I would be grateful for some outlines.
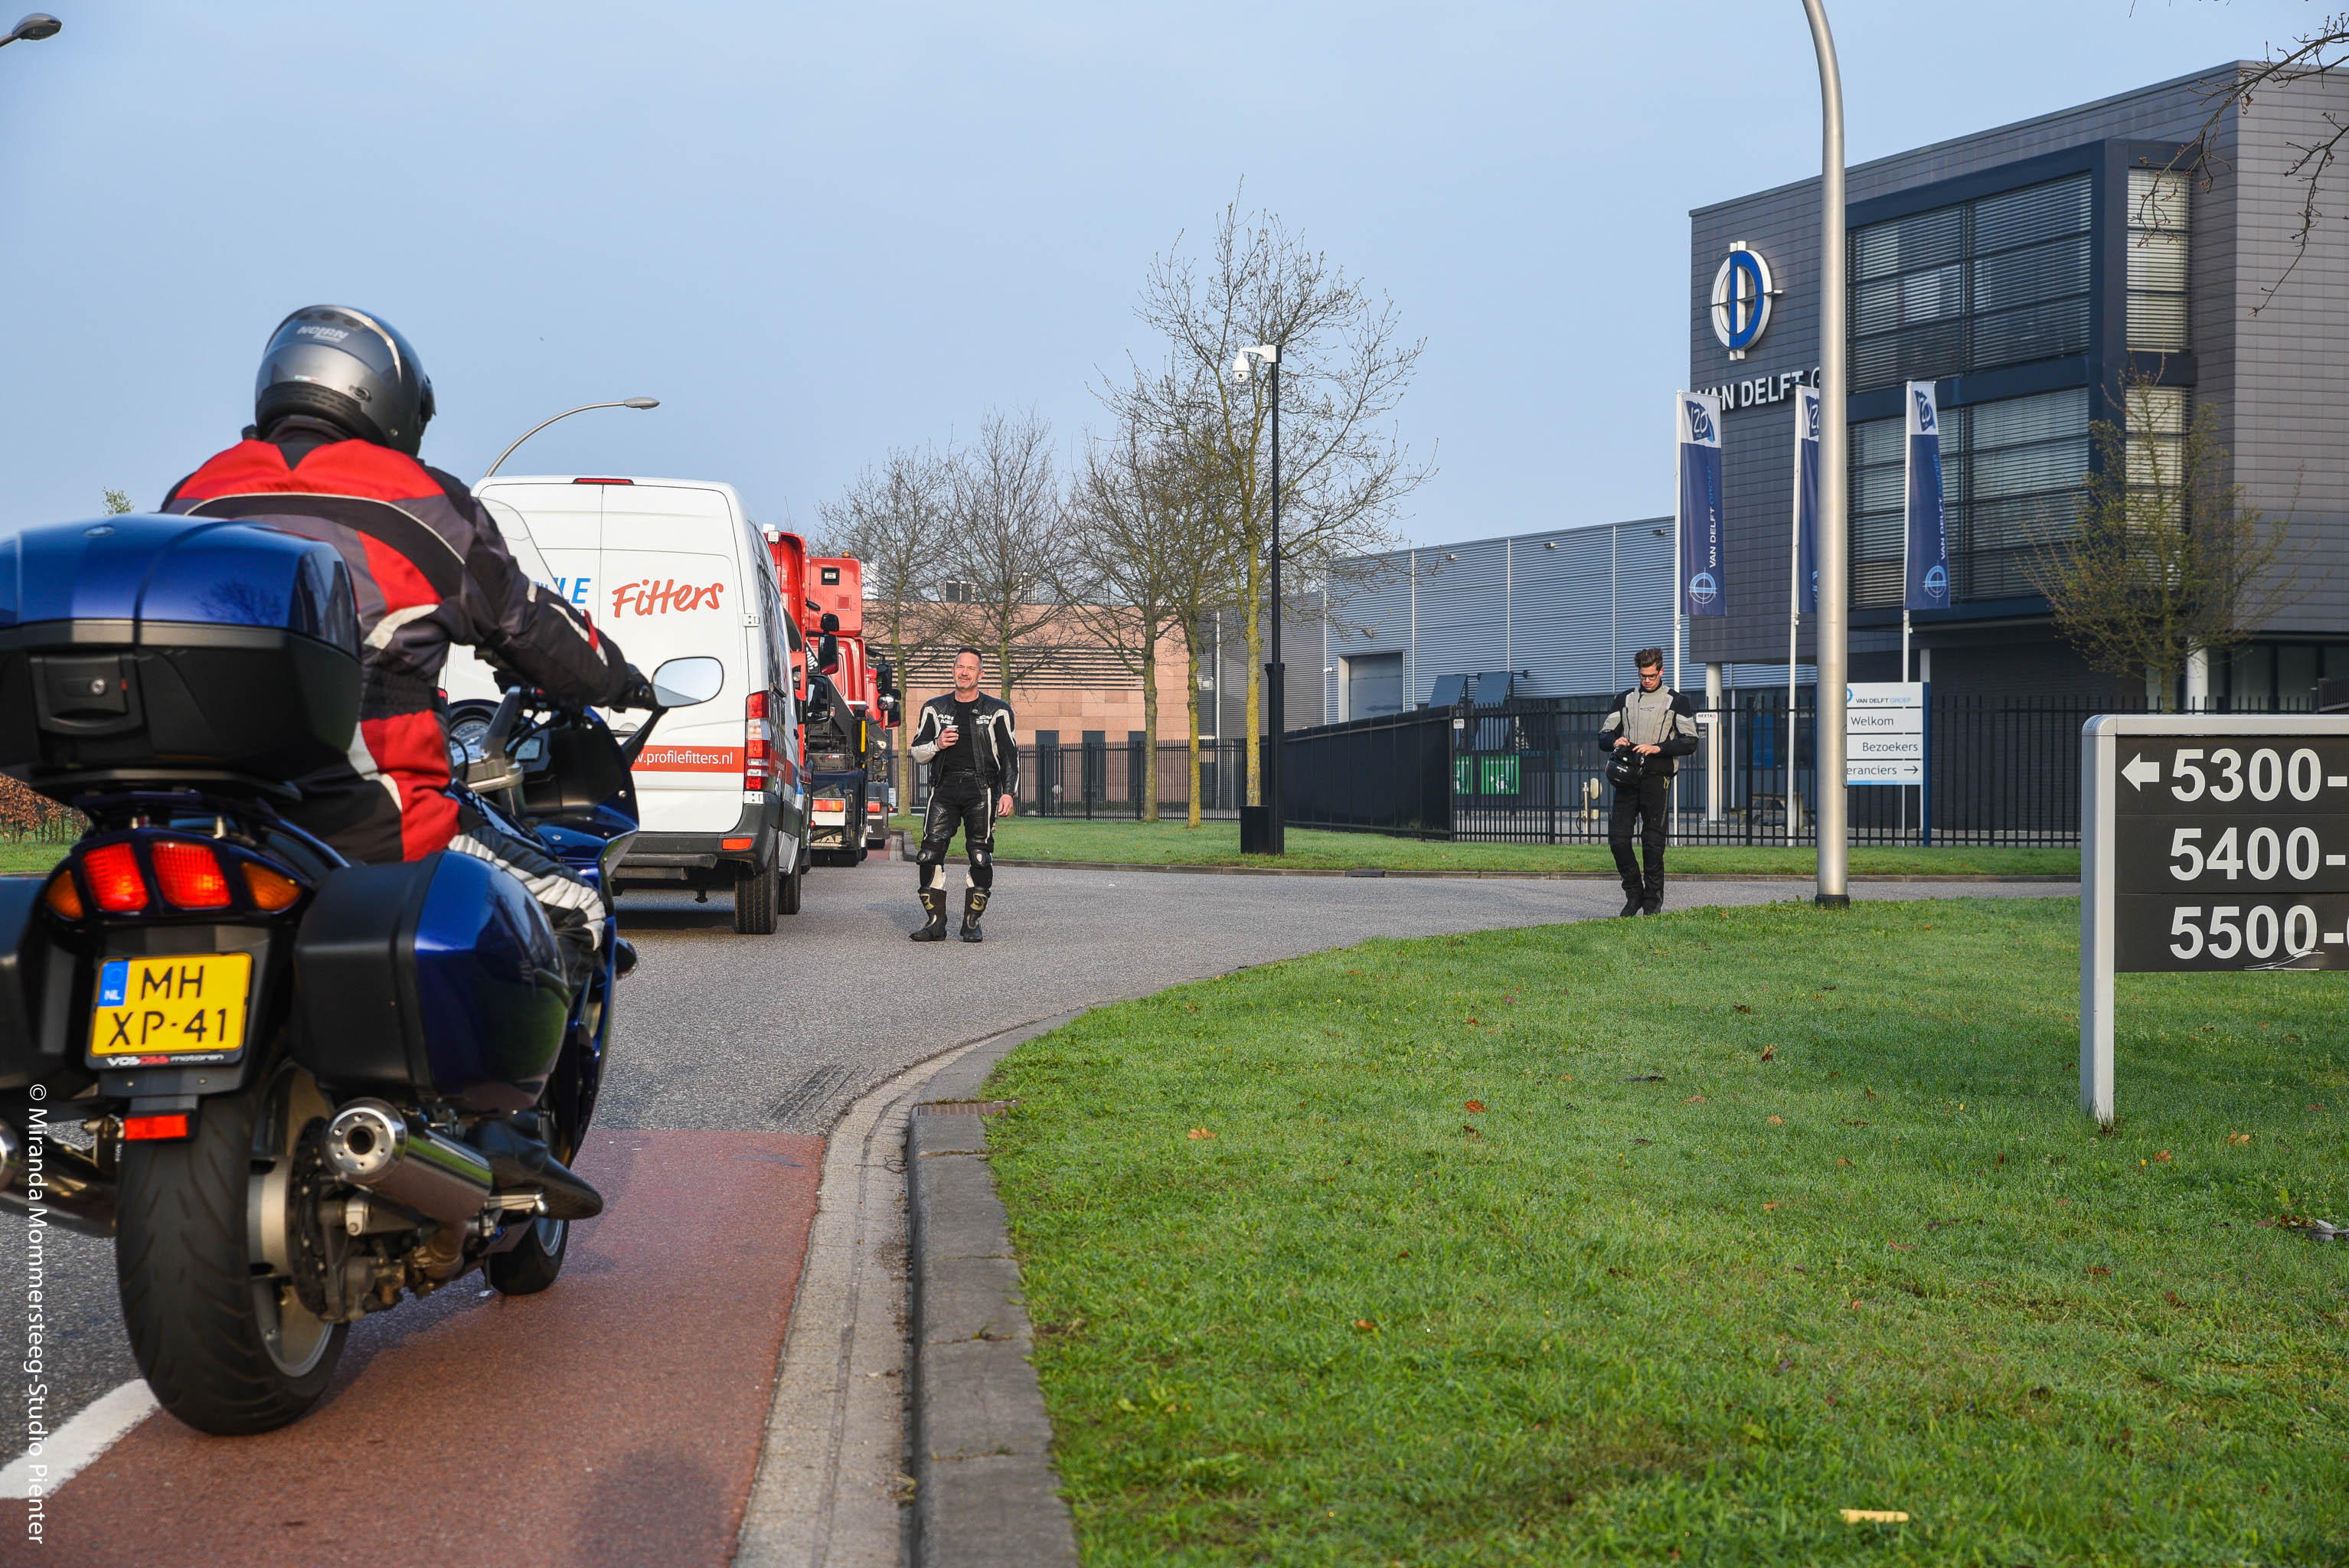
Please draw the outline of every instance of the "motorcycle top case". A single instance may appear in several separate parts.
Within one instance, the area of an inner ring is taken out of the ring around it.
[[[127,513],[82,522],[40,525],[0,535],[0,767],[40,787],[241,775],[270,780],[290,779],[347,757],[357,720],[360,682],[356,614],[349,572],[333,546],[258,523]]]
[[[560,1052],[568,1008],[557,942],[542,909],[520,882],[502,868],[460,852],[444,850],[411,862],[340,867],[323,881],[296,934],[294,961],[296,1000],[294,1058],[338,1092],[378,1091],[398,1099],[440,1099],[476,1111],[519,1110],[534,1105]]]

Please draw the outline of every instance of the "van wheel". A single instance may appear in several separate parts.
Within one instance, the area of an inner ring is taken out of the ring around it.
[[[793,866],[790,872],[780,878],[779,898],[781,913],[784,915],[796,915],[801,912],[804,878],[807,867],[807,856],[802,852],[795,858]]]
[[[755,863],[750,874],[734,882],[734,928],[739,934],[771,934],[777,929],[777,906],[780,878],[772,860]]]

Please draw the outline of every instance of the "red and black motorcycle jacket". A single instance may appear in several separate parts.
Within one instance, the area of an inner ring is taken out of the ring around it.
[[[447,846],[459,827],[438,685],[451,642],[475,645],[490,662],[566,703],[608,707],[626,696],[631,671],[620,649],[563,600],[533,584],[515,562],[493,521],[460,480],[388,447],[349,438],[325,422],[297,417],[278,421],[266,439],[248,438],[215,457],[171,489],[163,511],[259,521],[334,545],[349,569],[357,608],[362,672],[360,722],[347,764],[295,781],[303,798],[286,815],[355,861],[379,862],[418,858]]]

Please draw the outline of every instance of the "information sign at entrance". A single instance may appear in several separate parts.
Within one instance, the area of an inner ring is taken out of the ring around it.
[[[1928,687],[1923,682],[1882,682],[1848,684],[1846,703],[1847,756],[1846,782],[1849,785],[1892,785],[1920,786],[1926,783]]]
[[[2081,1068],[2083,1105],[2103,1123],[2113,1116],[2112,976],[2116,972],[2349,969],[2349,716],[2099,716],[2084,728]]]

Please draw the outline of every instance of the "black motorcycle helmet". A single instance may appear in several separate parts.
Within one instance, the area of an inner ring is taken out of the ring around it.
[[[321,418],[360,438],[417,455],[424,429],[435,412],[433,389],[412,348],[395,328],[362,311],[336,305],[313,305],[292,312],[277,327],[266,346],[255,386],[255,428],[264,437],[276,420],[297,413]]]

